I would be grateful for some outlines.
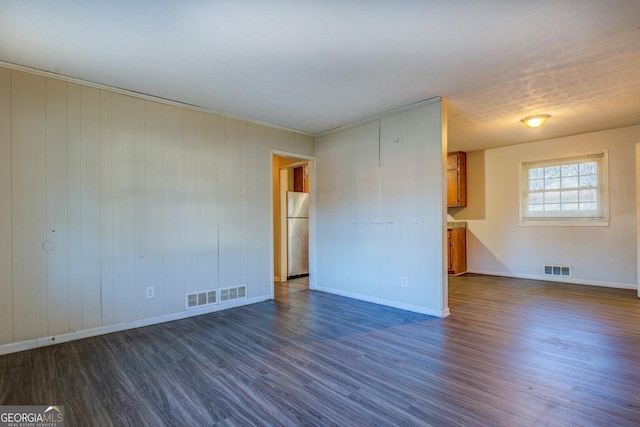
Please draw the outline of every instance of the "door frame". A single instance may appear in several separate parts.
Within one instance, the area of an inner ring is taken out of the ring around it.
[[[270,261],[270,269],[272,281],[271,292],[271,298],[274,298],[274,284],[273,279],[275,275],[274,262],[275,262],[274,245],[276,237],[274,231],[274,190],[275,182],[273,182],[274,173],[273,166],[275,157],[286,157],[296,159],[307,162],[308,166],[309,188],[309,289],[317,289],[317,210],[317,205],[316,201],[317,195],[316,173],[317,167],[317,161],[316,157],[292,152],[270,149],[270,176],[272,181],[270,195],[270,234],[271,238]],[[295,165],[295,163],[286,166],[287,168]],[[281,174],[279,169],[278,174]],[[280,187],[277,191],[280,192]]]
[[[635,161],[636,169],[636,223],[637,245],[636,253],[637,259],[637,294],[640,298],[640,143],[636,143],[635,149],[636,157]]]

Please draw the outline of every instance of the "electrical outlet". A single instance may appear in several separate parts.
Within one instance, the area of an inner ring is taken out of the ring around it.
[[[408,287],[408,278],[403,276],[400,281],[401,282],[401,286],[404,287]]]
[[[499,255],[495,255],[495,260],[497,261],[501,261],[501,256]]]
[[[153,286],[148,286],[146,289],[146,299],[150,299],[154,298],[155,294],[155,291]]]

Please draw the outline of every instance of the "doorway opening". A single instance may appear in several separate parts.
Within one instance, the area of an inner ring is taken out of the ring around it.
[[[313,224],[312,206],[315,205],[312,193],[313,185],[313,159],[293,154],[274,152],[272,156],[273,182],[273,252],[274,290],[284,287],[299,290],[313,288],[311,277],[314,265],[312,258]]]

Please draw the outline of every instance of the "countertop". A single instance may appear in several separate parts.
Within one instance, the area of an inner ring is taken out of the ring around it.
[[[447,223],[447,229],[451,230],[452,229],[465,229],[467,228],[467,224],[466,221],[450,221],[448,222]]]

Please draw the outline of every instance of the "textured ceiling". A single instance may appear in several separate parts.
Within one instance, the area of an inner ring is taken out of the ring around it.
[[[449,102],[449,150],[471,150],[640,124],[640,1],[607,0],[501,1],[351,1],[257,0],[253,1],[93,0],[0,0],[0,61],[35,68],[83,80],[165,98],[240,117],[317,134],[439,95]],[[528,130],[518,120],[533,113],[547,113],[553,116],[544,128]]]

